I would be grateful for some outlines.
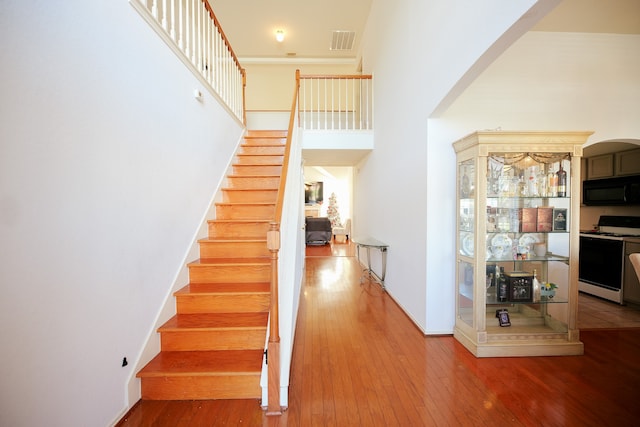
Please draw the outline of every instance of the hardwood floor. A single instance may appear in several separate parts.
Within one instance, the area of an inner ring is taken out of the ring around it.
[[[640,328],[640,307],[636,305],[622,305],[586,294],[579,293],[578,320],[578,326],[579,330],[610,328]]]
[[[308,248],[306,273],[300,305],[292,363],[288,410],[279,417],[266,417],[257,400],[228,400],[165,402],[142,401],[120,421],[119,426],[464,426],[634,426],[640,419],[640,407],[637,403],[640,386],[640,328],[612,329],[591,329],[580,332],[585,346],[585,356],[551,357],[496,358],[477,359],[450,336],[424,336],[385,292],[375,283],[360,283],[361,270],[351,251],[352,245]],[[332,255],[319,255],[320,251],[330,251]]]

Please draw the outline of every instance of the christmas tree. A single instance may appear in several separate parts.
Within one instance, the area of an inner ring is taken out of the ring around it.
[[[342,227],[339,211],[338,213],[338,207],[335,193],[331,193],[331,195],[329,198],[329,204],[327,208],[327,216],[331,223],[332,228],[337,227]]]

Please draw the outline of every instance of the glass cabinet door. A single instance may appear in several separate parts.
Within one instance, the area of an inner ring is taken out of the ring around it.
[[[474,285],[474,276],[473,259],[475,251],[475,190],[476,186],[475,177],[475,167],[472,159],[458,164],[459,169],[458,173],[459,179],[459,211],[458,215],[459,221],[459,233],[458,237],[459,253],[462,256],[458,266],[458,314],[459,318],[469,325],[473,327],[473,303],[475,298]]]
[[[488,157],[487,172],[486,222],[486,304],[490,313],[489,306],[511,305],[510,312],[522,313],[526,311],[531,316],[539,316],[541,321],[550,322],[548,315],[552,313],[566,323],[566,305],[549,311],[549,304],[567,303],[568,269],[564,268],[569,260],[569,237],[567,220],[569,216],[570,200],[567,196],[567,176],[570,163],[563,160],[569,157],[568,153],[511,154],[503,153],[493,153]],[[552,287],[560,291],[547,292],[547,286]],[[528,304],[532,310],[518,304]]]

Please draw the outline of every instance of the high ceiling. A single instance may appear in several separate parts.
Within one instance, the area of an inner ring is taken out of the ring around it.
[[[373,0],[327,0],[321,1],[299,0],[208,0],[235,52],[242,64],[257,63],[284,63],[294,61],[300,63],[357,63],[360,42]],[[531,31],[612,33],[619,34],[640,34],[640,0],[564,0],[535,26]],[[362,152],[341,150],[340,157],[326,150],[306,151],[305,158],[309,164],[318,165],[347,166],[355,164],[363,156]],[[355,35],[353,48],[349,50],[330,50],[333,31],[354,31]],[[589,147],[596,155],[601,151],[613,150],[613,145],[607,143],[607,147]],[[285,39],[281,44],[276,41],[275,34],[278,29],[285,31]]]
[[[208,0],[216,15],[236,54],[244,64],[254,61],[267,62],[283,62],[294,58],[300,61],[342,62],[347,61],[355,62],[358,54],[360,41],[369,12],[373,0],[326,0],[322,1],[296,0]],[[541,31],[599,32],[601,33],[640,34],[640,0],[564,0],[532,30]],[[333,31],[355,31],[355,41],[351,50],[330,50]],[[279,44],[275,39],[275,31],[281,28],[285,33],[285,40]]]
[[[298,0],[208,0],[236,54],[243,63],[254,60],[285,60],[292,58],[305,60],[318,59],[341,61],[354,60],[357,54],[359,44],[369,12],[372,0],[326,0],[320,1]],[[330,50],[333,31],[355,31],[355,42],[352,50]],[[285,33],[285,39],[281,44],[275,40],[275,31],[281,28]]]

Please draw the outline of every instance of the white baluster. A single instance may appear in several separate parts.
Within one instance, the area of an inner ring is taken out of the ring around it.
[[[351,79],[352,95],[351,99],[352,109],[351,107],[352,114],[351,112],[352,118],[352,129],[356,129],[355,121],[356,117],[356,109],[355,105],[356,95],[355,90],[356,86],[355,83],[356,83],[355,79]]]
[[[175,29],[176,23],[176,10],[175,6],[176,0],[170,0],[170,15],[171,13],[170,22],[171,20],[169,33],[171,38],[175,43],[176,41],[176,33]]]
[[[205,23],[206,31],[206,35],[205,58],[205,63],[206,75],[205,77],[208,83],[211,85],[211,76],[210,65],[211,59],[210,61],[211,55],[211,29],[212,21],[207,11],[206,25]]]
[[[157,0],[153,0],[152,2],[151,9],[151,13],[156,22],[159,22],[158,17],[158,13]]]
[[[163,0],[162,11],[162,26],[164,30],[168,32],[168,28],[167,11],[167,0]]]
[[[320,78],[316,79],[316,93],[317,97],[316,102],[316,108],[317,124],[317,128],[315,129],[321,129],[320,124],[320,111],[321,113],[320,104]]]
[[[178,38],[179,36],[178,46],[183,53],[185,48],[184,33],[184,9],[185,7],[184,0],[178,0],[179,4],[178,2],[179,8],[178,6],[179,14],[179,23]]]
[[[341,80],[339,80],[338,85],[338,129],[341,129],[341,120],[342,102],[342,89]]]

